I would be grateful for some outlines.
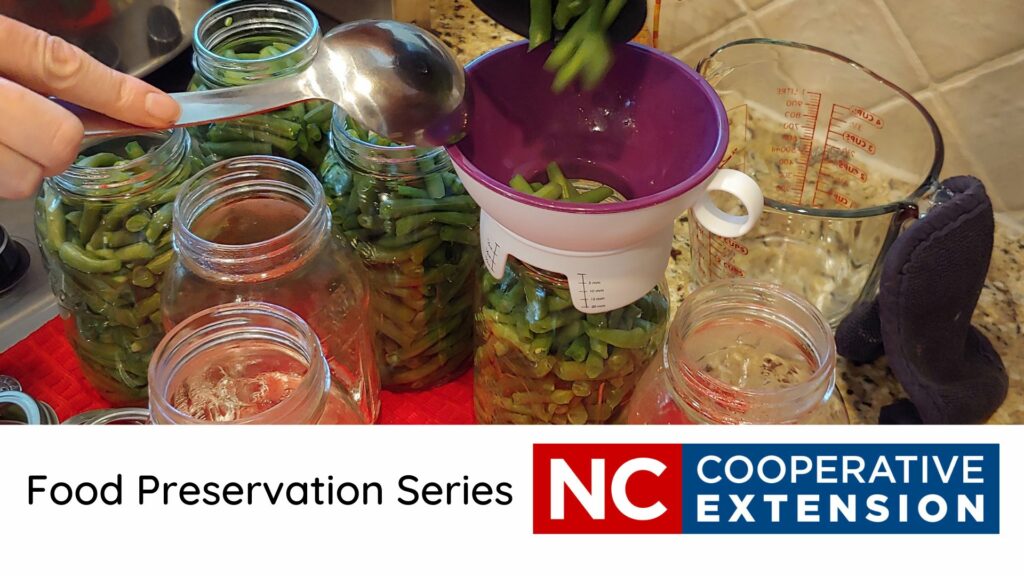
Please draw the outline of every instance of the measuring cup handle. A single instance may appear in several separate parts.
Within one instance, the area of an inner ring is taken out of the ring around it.
[[[718,236],[731,238],[744,235],[752,229],[761,215],[763,207],[763,198],[761,190],[754,180],[742,172],[730,169],[719,169],[708,184],[705,193],[693,208],[695,217],[703,227]],[[716,206],[710,194],[712,190],[719,190],[733,196],[739,200],[746,210],[747,214],[742,216],[728,214]]]

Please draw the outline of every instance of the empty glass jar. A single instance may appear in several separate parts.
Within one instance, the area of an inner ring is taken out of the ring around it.
[[[331,235],[331,216],[320,184],[309,170],[290,160],[265,155],[224,160],[199,173],[185,185],[175,208],[174,241],[178,256],[168,273],[163,304],[164,319],[170,325],[176,325],[195,313],[222,303],[263,301],[285,307],[302,317],[320,338],[334,384],[348,393],[368,423],[378,418],[380,379],[373,350],[367,282],[351,248]]]
[[[170,330],[157,349],[150,367],[150,404],[153,424],[343,424],[364,422],[364,417],[343,388],[332,386],[329,367],[316,334],[297,314],[279,306],[258,302],[220,304],[189,317]]]
[[[500,280],[483,271],[481,301],[476,319],[478,342],[475,357],[474,401],[477,420],[481,423],[552,424],[600,424],[616,419],[630,398],[636,382],[662,346],[668,318],[669,305],[663,286],[656,287],[632,304],[606,313],[586,314],[573,308],[566,278],[535,268],[510,257]]]
[[[308,7],[290,0],[236,0],[219,4],[208,11],[197,24],[195,34],[194,77],[188,89],[192,91],[253,84],[298,73],[307,68],[318,49],[321,35],[317,19]],[[266,113],[195,128],[193,134],[207,155],[217,159],[257,154],[272,154],[297,160],[313,170],[318,169],[326,152],[333,105],[326,101],[309,101]]]
[[[804,299],[774,285],[741,279],[730,279],[712,283],[695,291],[684,300],[672,324],[662,357],[645,374],[627,411],[626,422],[637,424],[684,424],[693,423],[744,424],[849,423],[848,416],[835,380],[836,348],[829,325],[820,312]]]
[[[480,257],[478,225],[480,211],[455,174],[444,148],[422,149],[388,141],[355,125],[338,109],[332,127],[331,148],[320,174],[332,209],[336,234],[355,247],[369,275],[377,344],[380,355],[383,387],[394,390],[418,390],[449,382],[463,372],[471,362],[473,346],[473,302]]]
[[[162,278],[172,259],[171,228],[175,198],[183,181],[203,167],[204,162],[196,155],[186,130],[109,139],[87,144],[78,160],[62,174],[46,179],[36,203],[36,233],[49,273],[50,283],[66,321],[68,337],[79,358],[83,373],[106,401],[117,406],[145,406],[147,390],[146,371],[152,352],[163,334],[160,306]]]

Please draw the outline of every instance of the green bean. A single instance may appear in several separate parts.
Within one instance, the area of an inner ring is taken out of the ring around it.
[[[361,243],[359,252],[365,261],[376,263],[389,263],[394,264],[406,260],[419,264],[436,248],[442,244],[443,239],[436,235],[424,239],[410,247],[394,248],[385,248],[367,243]]]
[[[62,262],[70,267],[85,273],[92,274],[112,273],[120,270],[122,264],[119,260],[111,259],[93,258],[78,246],[70,242],[65,242],[58,248],[59,256]]]
[[[557,164],[554,161],[548,164],[546,170],[550,182],[556,183],[561,189],[561,196],[563,200],[569,198],[573,189],[568,180]]]
[[[601,27],[605,29],[609,28],[613,23],[626,3],[627,0],[609,0],[602,14],[601,23]]]
[[[551,200],[555,200],[561,198],[562,194],[562,188],[557,182],[550,182],[543,185],[535,191],[534,195],[538,197]]]
[[[304,122],[310,125],[320,125],[330,121],[332,117],[333,109],[333,104],[329,102],[320,102],[311,109],[307,111],[303,118]]]
[[[76,166],[92,168],[100,168],[111,167],[117,162],[122,160],[121,156],[108,152],[102,152],[86,157],[80,157],[75,163]]]
[[[395,219],[414,214],[421,214],[425,212],[440,211],[473,212],[478,209],[472,198],[468,196],[453,196],[453,197],[434,199],[399,199],[387,198],[380,200],[379,215],[384,218]]]
[[[516,190],[526,194],[533,194],[533,189],[528,181],[520,174],[516,174],[509,182],[509,186]]]
[[[135,232],[139,232],[146,228],[150,221],[151,215],[147,212],[140,212],[133,215],[126,220],[124,226],[127,231],[135,233]]]
[[[612,52],[608,41],[603,35],[593,34],[584,41],[579,50],[582,54],[585,61],[582,68],[582,85],[585,90],[592,90],[597,86],[607,73],[613,62]]]
[[[551,71],[556,71],[567,63],[580,45],[587,33],[596,30],[599,20],[599,15],[603,7],[599,0],[593,0],[584,15],[576,21],[558,43],[545,63],[545,68]]]
[[[589,341],[585,334],[577,337],[565,351],[565,356],[579,362],[584,361],[588,353]]]
[[[127,217],[136,211],[139,207],[139,202],[129,201],[115,205],[102,216],[99,227],[100,231],[113,231],[121,227]]]
[[[298,146],[298,141],[290,138],[252,127],[225,125],[214,125],[208,132],[209,144],[225,143],[246,144],[253,142],[266,143],[286,153],[291,152]]]
[[[66,227],[64,207],[60,199],[50,186],[46,186],[44,194],[46,230],[45,240],[47,247],[51,250],[56,251],[60,249],[65,242],[66,236]]]
[[[136,141],[131,141],[125,145],[125,150],[126,156],[130,159],[137,159],[141,157],[145,154],[145,151],[140,144]]]
[[[119,248],[139,241],[139,234],[130,232],[123,230],[116,230],[114,231],[99,231],[94,233],[93,237],[87,244],[87,248],[94,251],[105,248]]]
[[[145,235],[146,240],[150,242],[155,242],[165,230],[169,228],[173,217],[174,206],[173,202],[162,206],[152,215],[146,228]]]
[[[478,233],[474,230],[462,228],[456,228],[449,226],[442,226],[439,233],[441,240],[448,242],[458,243],[473,246],[478,246],[480,238]]]
[[[131,279],[131,284],[144,288],[152,288],[156,283],[156,277],[147,267],[137,267],[132,270]]]
[[[115,250],[115,258],[123,261],[144,260],[148,260],[154,257],[156,253],[154,246],[146,242],[138,242]]]
[[[395,233],[401,236],[412,232],[422,227],[437,223],[459,226],[463,226],[467,228],[472,228],[476,226],[479,217],[475,214],[456,212],[429,212],[427,213],[409,215],[397,220],[396,224]]]
[[[88,242],[92,237],[99,225],[102,215],[102,206],[96,203],[89,203],[87,202],[83,208],[82,213],[82,217],[78,226],[79,232],[79,236],[83,241]]]
[[[551,0],[530,0],[530,14],[531,18],[529,28],[529,50],[532,50],[551,39],[552,30],[552,19]]]
[[[557,43],[544,65],[547,70],[556,73],[551,89],[557,93],[561,92],[578,76],[582,74],[583,90],[594,89],[611,67],[613,56],[606,33],[618,16],[626,0],[570,0],[560,0],[556,6],[552,20],[553,26],[559,30],[568,29]],[[549,3],[545,11],[539,2],[537,6],[531,5],[531,50],[548,39],[541,40],[540,27],[551,11]],[[533,40],[533,22],[538,26],[538,41]],[[570,19],[582,14],[576,21],[569,25]]]
[[[270,155],[273,151],[272,144],[265,142],[257,142],[231,141],[229,142],[207,142],[203,144],[203,148],[211,154],[223,158],[229,158],[250,155]]]
[[[599,203],[608,198],[614,195],[614,190],[607,186],[600,186],[591,190],[581,193],[575,197],[569,198],[569,202],[584,203]]]

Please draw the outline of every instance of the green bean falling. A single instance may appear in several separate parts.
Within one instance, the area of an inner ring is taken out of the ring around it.
[[[607,36],[607,29],[613,24],[627,0],[557,0],[552,14],[552,0],[531,0],[530,5],[529,49],[532,50],[552,39],[555,30],[564,31],[545,63],[545,68],[555,74],[551,89],[556,93],[563,92],[575,79],[580,78],[584,90],[591,90],[597,86],[607,73],[613,62],[611,46]]]

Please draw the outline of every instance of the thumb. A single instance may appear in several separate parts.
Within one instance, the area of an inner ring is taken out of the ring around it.
[[[57,97],[123,121],[142,126],[160,128],[173,124],[180,114],[180,108],[176,101],[160,90],[136,78],[110,69],[80,49],[61,39],[8,18],[0,17],[0,36],[10,48],[0,52],[0,74],[9,78],[36,92]]]

